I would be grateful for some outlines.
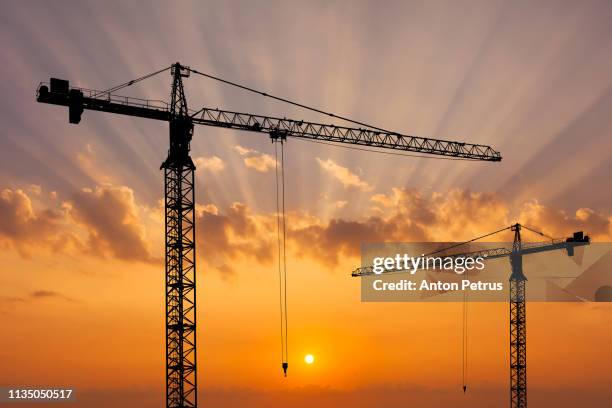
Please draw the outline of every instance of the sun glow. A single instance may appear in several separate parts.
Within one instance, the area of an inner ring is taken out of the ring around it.
[[[313,364],[314,362],[314,356],[311,354],[307,354],[304,358],[304,360],[306,363],[307,364]]]

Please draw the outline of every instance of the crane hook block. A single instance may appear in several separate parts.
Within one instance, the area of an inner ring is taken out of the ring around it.
[[[284,376],[287,377],[288,362],[287,364],[287,362],[283,362],[282,364],[282,368],[284,373]]]
[[[465,385],[463,385],[463,389],[464,395],[466,392],[467,386]]]
[[[286,141],[287,137],[287,131],[285,130],[274,129],[269,132],[270,137],[273,142],[275,141],[279,141],[283,142]]]

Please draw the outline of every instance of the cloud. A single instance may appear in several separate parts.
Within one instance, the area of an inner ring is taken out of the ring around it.
[[[88,246],[90,251],[103,255],[110,255],[122,260],[153,261],[152,257],[147,248],[145,231],[140,220],[133,192],[130,188],[123,186],[102,185],[92,189],[86,188],[75,194],[70,202],[66,206],[72,219],[86,230],[88,235]]]
[[[288,248],[292,255],[301,258],[313,259],[330,268],[335,267],[344,257],[358,257],[362,242],[394,242],[439,240],[443,241],[469,239],[478,234],[499,228],[500,222],[507,222],[508,208],[492,194],[454,190],[444,194],[425,194],[417,190],[395,189],[383,199],[387,206],[381,214],[352,220],[339,217],[324,221],[306,212],[292,212],[287,215],[287,230]],[[200,206],[197,223],[199,241],[204,259],[211,262],[217,269],[232,273],[231,264],[233,259],[248,258],[263,264],[268,264],[273,261],[276,235],[276,222],[274,213],[254,213],[244,204],[235,203],[225,211],[214,206],[209,209]]]
[[[518,221],[556,237],[562,237],[582,229],[598,240],[610,240],[612,216],[581,207],[572,214],[543,205],[534,200],[515,208],[496,194],[457,189],[442,192],[424,192],[416,189],[396,188],[385,194],[377,194],[370,197],[373,213],[350,220],[341,216],[323,220],[307,212],[292,211],[287,214],[287,243],[290,256],[317,261],[331,270],[346,258],[357,258],[363,242],[418,242],[431,241],[446,242],[467,240]],[[94,188],[78,191],[58,209],[48,208],[37,210],[24,190],[5,189],[0,194],[0,242],[7,243],[26,255],[36,248],[45,248],[56,253],[75,253],[106,257],[129,261],[155,262],[148,248],[145,225],[142,220],[153,217],[156,230],[149,233],[158,236],[162,234],[163,212],[158,214],[138,204],[131,189],[125,186],[99,185]],[[196,204],[196,224],[198,240],[198,257],[226,277],[236,274],[233,263],[243,260],[269,266],[275,259],[276,235],[276,220],[274,212],[254,212],[245,204],[236,202],[226,208],[211,204]],[[490,237],[500,241],[512,240],[508,234]],[[334,206],[341,209],[348,204],[339,200]],[[48,200],[52,206],[58,200]]]
[[[334,218],[326,222],[312,220],[299,222],[300,226],[295,228],[296,216],[289,218],[288,238],[294,254],[317,260],[329,267],[335,267],[343,257],[358,257],[361,243],[368,242],[416,242],[435,241],[442,242],[463,241],[501,228],[517,221],[537,228],[554,237],[564,237],[577,230],[584,230],[600,241],[609,240],[612,235],[612,216],[601,214],[586,208],[579,209],[571,216],[562,211],[533,202],[514,208],[494,193],[454,189],[444,193],[425,193],[419,190],[395,188],[388,195],[376,194],[370,200],[376,205],[374,215],[354,220]],[[489,238],[498,242],[512,240],[511,235],[500,234]]]
[[[205,169],[213,173],[217,173],[221,171],[225,168],[226,164],[222,159],[217,156],[212,156],[210,157],[199,157],[195,158],[194,162],[197,168]]]
[[[239,154],[239,155],[244,156],[255,153],[255,154],[260,152],[253,149],[246,148],[242,146],[238,145],[235,145],[234,148]]]
[[[60,296],[59,293],[53,291],[43,290],[39,290],[31,293],[31,297],[34,298],[43,298],[56,297]]]
[[[75,194],[68,200],[57,203],[56,196],[50,197],[44,208],[36,208],[28,194],[20,189],[5,189],[0,192],[0,244],[5,247],[12,247],[28,258],[35,250],[44,249],[55,254],[81,254],[85,253],[96,256],[110,256],[122,260],[151,262],[155,261],[149,252],[144,227],[141,221],[132,190],[124,186],[101,185],[91,189],[83,189]],[[34,195],[39,196],[39,192],[33,192]]]
[[[600,240],[609,240],[612,235],[612,216],[606,216],[596,212],[588,208],[579,208],[573,215],[569,215],[564,211],[540,204],[536,199],[525,204],[522,209],[520,218],[522,223],[531,226],[540,226],[545,227],[545,234],[557,237],[564,236],[574,231],[583,230],[588,233],[591,237]]]
[[[40,195],[42,192],[42,188],[40,185],[32,184],[28,187],[28,191],[36,195]]]
[[[245,204],[234,203],[222,215],[215,205],[200,206],[196,214],[196,233],[199,238],[198,243],[198,256],[203,258],[206,262],[226,276],[233,275],[235,271],[231,265],[236,259],[251,259],[261,264],[270,264],[274,256],[273,252],[276,226],[273,214],[253,214]]]
[[[359,176],[351,172],[348,168],[341,166],[335,162],[330,159],[324,160],[317,157],[316,159],[322,169],[331,174],[335,178],[341,182],[345,188],[356,188],[364,191],[368,191],[372,189],[372,188],[369,184],[362,180],[361,180]]]
[[[392,205],[392,200],[391,200],[384,194],[374,194],[370,199],[371,201],[379,204],[385,207],[388,207]]]
[[[264,173],[276,167],[276,162],[270,155],[266,154],[262,154],[257,156],[248,157],[243,160],[246,166],[260,172]]]
[[[71,302],[75,301],[74,300],[58,292],[49,290],[38,290],[31,292],[29,296],[33,299],[44,299],[53,298],[65,300]]]
[[[288,212],[287,217],[287,237],[290,256],[316,261],[333,270],[344,258],[358,258],[361,244],[365,242],[387,242],[462,241],[496,230],[517,220],[537,227],[554,236],[564,236],[578,229],[599,233],[601,239],[609,238],[610,218],[587,209],[579,209],[574,217],[569,217],[558,211],[532,202],[515,209],[495,193],[455,189],[445,192],[424,192],[416,189],[396,188],[387,194],[372,195],[371,201],[379,210],[376,214],[353,219],[338,217],[322,220],[307,212]],[[269,212],[254,212],[244,203],[235,203],[223,209],[210,203],[196,205],[196,224],[198,240],[198,257],[226,277],[237,274],[232,264],[240,260],[247,260],[262,265],[269,265],[275,261],[276,229],[275,213]],[[511,236],[499,235],[498,241],[510,240]],[[338,207],[346,206],[345,202],[339,202]]]
[[[355,257],[359,254],[361,243],[366,242],[381,242],[397,236],[397,226],[387,222],[377,217],[369,217],[368,219],[360,221],[333,219],[326,223],[320,223],[296,229],[291,229],[288,233],[288,240],[293,244],[292,249],[297,256],[303,258],[312,258],[319,261],[329,267],[335,267],[341,258],[346,256]]]
[[[243,161],[246,166],[255,170],[259,172],[265,173],[272,169],[276,167],[276,160],[272,156],[258,151],[253,149],[246,148],[237,144],[234,148],[238,153],[239,155],[244,157]]]
[[[20,189],[3,189],[0,193],[0,242],[15,248],[23,255],[28,256],[34,248],[46,247],[55,252],[61,252],[69,247],[79,247],[78,238],[69,230],[64,229],[65,214],[61,209],[49,208],[40,211],[36,211],[30,198],[26,192]]]
[[[335,204],[334,204],[337,209],[341,209],[346,207],[348,205],[348,201],[340,200],[338,201],[336,201]]]
[[[18,296],[4,297],[0,296],[0,312],[5,313],[15,308],[19,304],[25,304],[26,302],[39,300],[42,299],[57,299],[66,301],[71,302],[75,302],[75,300],[56,291],[48,290],[36,290],[31,292],[25,296]]]

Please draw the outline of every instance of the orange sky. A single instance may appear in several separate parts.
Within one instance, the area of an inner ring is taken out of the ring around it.
[[[280,360],[272,147],[264,135],[198,127],[191,149],[197,165],[198,259],[198,376],[203,406],[295,407],[506,406],[508,393],[508,305],[503,303],[470,305],[468,394],[461,394],[461,304],[360,303],[359,281],[349,275],[359,263],[360,242],[464,240],[519,221],[560,237],[582,228],[600,243],[612,238],[612,207],[610,198],[612,79],[611,6],[605,2],[464,2],[389,2],[383,7],[374,2],[250,3],[233,1],[221,3],[182,3],[172,10],[157,2],[143,10],[125,2],[49,6],[46,2],[2,3],[3,88],[0,163],[0,386],[72,386],[78,391],[78,406],[161,406],[164,396],[163,214],[160,205],[163,178],[158,169],[167,147],[165,124],[86,111],[79,126],[68,125],[65,109],[35,103],[36,83],[57,75],[83,86],[104,89],[177,61],[314,106],[407,133],[488,144],[502,152],[502,163],[472,163],[376,155],[291,140],[286,146],[287,169],[289,304],[289,378],[282,378]],[[612,307],[606,304],[537,304],[528,305],[528,370],[530,403],[540,406],[604,407],[611,397]],[[330,120],[256,98],[193,77],[185,80],[190,108],[201,105],[326,122]],[[169,76],[126,91],[130,95],[167,99]],[[316,364],[305,365],[303,356],[313,353]]]

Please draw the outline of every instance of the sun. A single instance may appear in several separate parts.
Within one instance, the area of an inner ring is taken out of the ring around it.
[[[315,359],[313,355],[311,354],[307,354],[306,356],[305,354],[304,360],[306,363],[307,364],[313,364]]]

